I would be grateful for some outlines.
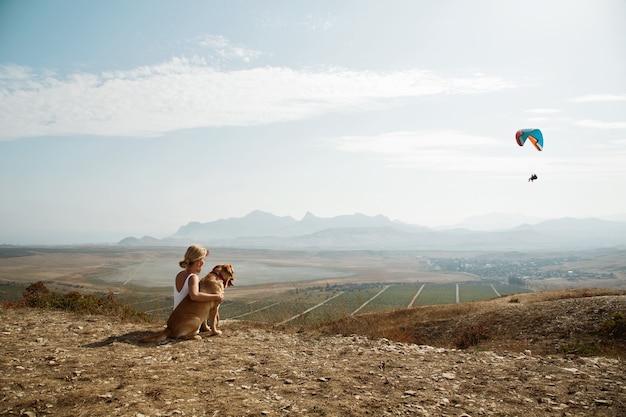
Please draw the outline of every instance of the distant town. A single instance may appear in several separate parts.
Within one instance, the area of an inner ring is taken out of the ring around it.
[[[565,279],[569,281],[579,281],[589,279],[618,279],[613,271],[592,271],[572,268],[566,266],[576,262],[591,261],[592,259],[579,256],[555,256],[553,257],[527,258],[514,260],[508,259],[500,259],[474,258],[470,259],[462,258],[431,258],[427,261],[432,269],[445,272],[459,272],[475,276],[482,279],[501,281],[505,281],[513,285],[525,286],[529,280],[541,280],[555,278]]]

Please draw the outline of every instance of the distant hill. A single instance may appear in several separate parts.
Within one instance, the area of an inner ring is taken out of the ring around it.
[[[291,237],[310,234],[330,229],[353,228],[394,227],[400,230],[428,230],[427,228],[394,222],[381,215],[372,217],[361,214],[345,215],[328,218],[320,218],[309,212],[299,221],[289,216],[281,217],[262,211],[253,211],[244,217],[224,219],[206,223],[193,222],[181,227],[171,238],[176,239],[205,239],[209,237],[213,239],[229,239],[241,237]]]
[[[445,227],[438,227],[438,230],[454,228],[461,228],[478,231],[490,231],[511,229],[522,224],[537,224],[548,219],[538,217],[534,217],[517,214],[507,213],[499,213],[498,212],[488,214],[468,217],[462,221],[454,225]]]
[[[128,237],[119,242],[119,244],[129,246],[155,246],[162,245],[163,241],[153,237],[145,236],[141,238]]]
[[[500,228],[505,218],[509,224],[514,217],[494,214],[493,228],[485,230],[472,230],[458,227],[440,230],[393,221],[384,216],[368,216],[360,214],[321,218],[308,213],[299,221],[289,216],[283,217],[260,211],[254,211],[244,217],[224,219],[206,223],[192,222],[182,227],[173,235],[161,240],[148,237],[124,239],[118,244],[140,246],[167,245],[184,245],[195,242],[211,246],[277,249],[307,249],[352,250],[360,249],[415,250],[576,250],[626,245],[626,222],[611,221],[592,218],[584,219],[566,218],[541,221],[535,224],[527,223],[504,229]],[[488,217],[482,216],[479,223],[488,226]]]

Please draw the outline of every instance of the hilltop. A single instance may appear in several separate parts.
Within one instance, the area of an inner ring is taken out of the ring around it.
[[[548,355],[562,353],[591,355],[606,354],[626,358],[626,291],[618,290],[583,289],[579,290],[564,290],[511,295],[491,300],[447,305],[435,305],[423,306],[417,309],[403,309],[380,313],[349,316],[320,325],[318,330],[324,334],[359,334],[377,338],[385,337],[393,340],[417,344],[480,350],[524,352],[529,351],[541,355]],[[615,314],[619,315],[619,323],[611,324]],[[620,337],[607,337],[611,330]]]
[[[171,341],[158,345],[139,345],[136,340],[160,327],[161,323],[129,322],[106,316],[82,316],[69,312],[23,308],[1,309],[3,324],[1,335],[2,364],[0,414],[31,416],[47,415],[76,416],[109,415],[134,416],[274,416],[295,415],[318,416],[406,415],[429,416],[621,416],[626,414],[626,375],[623,359],[624,346],[623,321],[616,314],[626,316],[626,291],[589,290],[512,296],[485,302],[415,308],[338,320],[313,329],[267,327],[224,320],[222,337],[203,336],[201,341]],[[469,344],[466,350],[454,349],[455,336],[473,326],[486,338]],[[609,346],[608,356],[582,356],[590,352],[567,352],[572,347]],[[398,341],[411,335],[423,344]]]

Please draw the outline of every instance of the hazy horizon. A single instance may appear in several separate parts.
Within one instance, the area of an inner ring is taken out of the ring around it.
[[[465,229],[478,232],[500,231],[511,230],[523,225],[535,225],[546,221],[567,219],[567,217],[550,219],[533,217],[510,213],[490,213],[483,215],[471,216],[455,224],[443,225],[436,227],[430,227],[423,225],[400,222],[402,224],[427,228],[434,231],[443,230]],[[127,238],[134,238],[141,239],[146,238],[167,239],[177,234],[180,228],[194,223],[207,224],[213,222],[205,222],[189,221],[170,233],[163,235],[145,235],[137,236],[122,232],[111,233],[107,239],[105,234],[96,235],[87,233],[74,235],[68,235],[61,232],[54,234],[46,239],[45,237],[35,241],[11,242],[0,242],[0,245],[32,246],[41,245],[64,246],[62,245],[116,244]],[[626,223],[626,212],[597,219],[606,221]],[[309,214],[321,219],[329,219],[337,217],[343,217],[351,215],[341,215],[328,218],[322,218],[308,211],[302,218],[298,219],[289,216],[276,216],[280,217],[289,217],[296,221],[301,221]],[[256,210],[241,217],[232,217],[215,220],[219,222],[242,219],[262,210]],[[385,217],[392,222],[399,222],[397,219],[391,219],[383,215],[378,215]],[[275,217],[274,213],[264,212]],[[352,215],[361,215],[361,213],[353,213]]]

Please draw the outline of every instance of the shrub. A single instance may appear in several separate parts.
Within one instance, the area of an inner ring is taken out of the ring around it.
[[[462,330],[457,337],[454,344],[457,349],[466,349],[472,346],[478,345],[481,341],[490,339],[491,336],[489,332],[485,327],[481,326],[471,326]]]
[[[564,354],[573,354],[583,356],[594,356],[599,355],[602,351],[601,347],[594,343],[585,342],[581,341],[575,341],[562,344],[558,346],[557,351]]]
[[[602,329],[608,338],[626,341],[626,317],[619,312],[612,314],[611,319],[605,321],[602,326]]]
[[[72,291],[62,295],[51,291],[45,286],[43,282],[39,281],[28,286],[22,295],[22,299],[17,306],[22,306],[38,308],[50,308],[88,314],[96,314],[114,316],[126,319],[134,319],[149,320],[148,316],[144,313],[137,312],[132,306],[118,302],[113,293],[110,292],[106,295],[102,295],[92,294],[84,295],[76,291]]]
[[[22,299],[21,303],[26,306],[33,307],[43,308],[44,307],[49,307],[53,297],[52,296],[50,290],[46,287],[42,281],[30,284],[22,294]]]

